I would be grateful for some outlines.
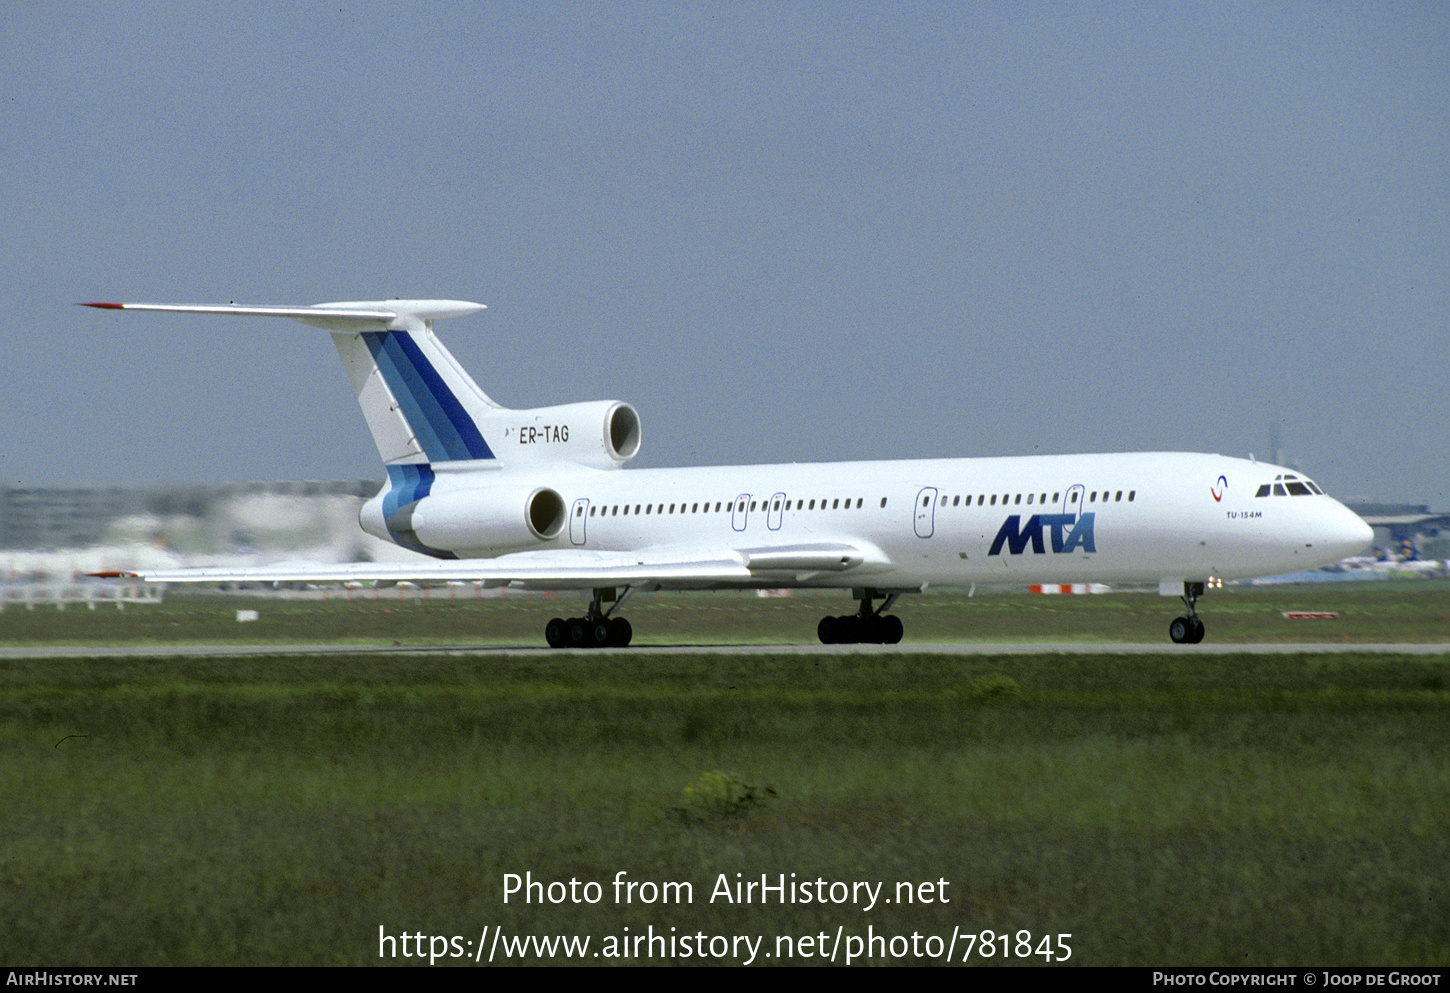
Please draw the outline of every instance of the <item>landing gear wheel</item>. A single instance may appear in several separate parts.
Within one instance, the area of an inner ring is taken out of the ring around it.
[[[899,644],[904,634],[904,624],[897,615],[887,615],[880,618],[882,639],[881,644]]]
[[[1188,611],[1187,615],[1175,619],[1171,622],[1169,630],[1170,638],[1175,644],[1197,644],[1203,641],[1206,627],[1195,612],[1196,601],[1204,594],[1205,583],[1185,581],[1184,592],[1181,598]]]
[[[837,618],[832,616],[823,617],[818,626],[818,637],[822,644],[834,644],[838,643],[837,631]]]
[[[889,592],[879,609],[874,608],[873,601],[883,595],[874,588],[866,588],[856,592],[856,598],[862,602],[859,613],[837,617],[828,616],[821,619],[817,631],[819,639],[823,644],[898,644],[904,635],[904,625],[898,616],[886,614],[902,591]]]
[[[583,618],[575,618],[567,620],[567,632],[568,646],[575,648],[589,647],[590,642],[591,625]]]
[[[612,647],[626,647],[630,644],[632,637],[632,626],[626,618],[620,617],[615,617],[608,622],[610,629]]]
[[[879,615],[857,616],[857,623],[859,630],[859,641],[872,644],[883,644],[883,620]]]
[[[1177,644],[1197,644],[1203,641],[1205,631],[1205,627],[1202,621],[1196,616],[1190,617],[1180,617],[1171,622],[1169,632],[1171,640]]]
[[[625,618],[611,615],[630,593],[628,588],[616,598],[614,588],[597,588],[585,616],[566,619],[552,618],[545,627],[545,640],[551,648],[590,648],[627,647],[632,640],[632,626]],[[606,598],[614,600],[614,607],[607,611],[603,609],[603,602]]]
[[[1192,643],[1192,625],[1187,617],[1180,617],[1174,619],[1170,624],[1169,631],[1170,639],[1176,644]]]

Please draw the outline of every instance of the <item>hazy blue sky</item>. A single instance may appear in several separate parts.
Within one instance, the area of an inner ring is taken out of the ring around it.
[[[1450,10],[1444,3],[967,4],[730,3],[10,3],[0,13],[5,388],[0,467],[4,485],[382,477],[375,452],[327,334],[289,322],[107,313],[72,306],[82,300],[283,303],[425,295],[480,300],[488,312],[438,326],[443,338],[496,401],[520,407],[608,397],[633,401],[645,420],[642,465],[1177,449],[1266,457],[1271,423],[1279,425],[1286,453],[1334,493],[1450,505],[1450,400],[1445,363],[1450,293]]]

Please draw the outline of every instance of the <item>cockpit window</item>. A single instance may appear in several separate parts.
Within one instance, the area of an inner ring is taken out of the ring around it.
[[[1323,495],[1323,491],[1313,481],[1291,474],[1282,474],[1275,477],[1275,481],[1271,484],[1267,483],[1260,486],[1254,497],[1280,496]]]

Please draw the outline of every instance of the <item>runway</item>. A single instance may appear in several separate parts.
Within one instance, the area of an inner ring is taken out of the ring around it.
[[[0,648],[0,660],[167,658],[247,658],[267,656],[382,655],[434,655],[483,658],[512,656],[596,658],[603,654],[657,655],[661,654],[776,655],[936,655],[956,657],[1058,654],[1069,656],[1170,656],[1383,654],[1450,657],[1450,643],[1227,643],[1188,645],[1127,643],[1035,642],[988,643],[964,642],[884,645],[690,645],[634,646],[624,649],[553,649],[536,645],[363,645],[337,644],[301,645],[236,645],[26,646]]]

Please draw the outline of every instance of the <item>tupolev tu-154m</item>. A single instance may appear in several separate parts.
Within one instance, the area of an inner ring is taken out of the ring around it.
[[[398,299],[296,307],[89,303],[103,309],[290,318],[331,332],[387,472],[387,482],[359,511],[364,531],[419,553],[416,563],[153,570],[125,574],[156,582],[467,581],[526,589],[591,592],[584,617],[550,620],[544,636],[551,647],[626,646],[633,630],[617,610],[632,591],[810,587],[850,590],[858,610],[819,621],[818,638],[829,643],[897,643],[904,633],[901,619],[887,612],[902,594],[975,584],[1157,583],[1161,595],[1181,597],[1187,611],[1168,626],[1173,643],[1198,643],[1205,628],[1194,607],[1210,579],[1249,578],[1314,568],[1356,553],[1372,541],[1370,526],[1303,475],[1278,466],[1208,453],[1129,453],[641,469],[620,471],[640,450],[642,424],[635,407],[612,399],[514,411],[497,405],[481,390],[434,335],[434,321],[478,313],[484,306],[464,301]]]

